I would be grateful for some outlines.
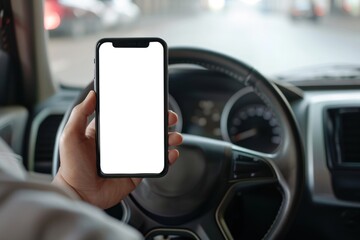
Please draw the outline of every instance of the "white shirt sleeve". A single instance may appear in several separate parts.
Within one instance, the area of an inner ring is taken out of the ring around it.
[[[86,239],[124,239],[128,240],[142,239],[141,235],[138,231],[127,225],[109,216],[100,209],[79,200],[73,199],[66,193],[52,185],[34,182],[24,181],[24,176],[26,173],[16,159],[11,156],[10,152],[6,153],[0,150],[0,233],[1,239],[26,239],[30,240],[53,239],[79,240]],[[12,173],[6,173],[13,168],[18,175],[16,176]],[[5,144],[0,141],[0,145]]]

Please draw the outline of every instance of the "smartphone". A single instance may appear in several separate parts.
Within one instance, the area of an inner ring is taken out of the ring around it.
[[[96,121],[96,145],[98,174],[103,177],[159,177],[167,173],[168,163],[168,74],[167,68],[168,62],[167,45],[165,41],[159,38],[106,38],[98,41],[96,47],[95,87],[97,102],[95,117]]]

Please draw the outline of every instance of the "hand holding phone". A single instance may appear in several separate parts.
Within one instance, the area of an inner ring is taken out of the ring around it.
[[[168,94],[167,59],[167,47],[165,42],[158,38],[114,38],[99,40],[96,47],[96,65],[95,88],[97,93],[96,120],[96,126],[97,166],[99,175],[105,177],[157,177],[166,173],[168,166],[168,155],[167,104]],[[149,139],[143,139],[145,134],[152,137]]]

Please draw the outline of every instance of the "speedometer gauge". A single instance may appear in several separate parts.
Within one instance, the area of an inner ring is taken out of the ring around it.
[[[221,125],[223,138],[228,141],[240,146],[250,149],[267,153],[271,153],[275,151],[281,142],[281,129],[278,120],[269,107],[268,107],[255,97],[255,94],[242,94],[236,100],[232,100],[231,106],[227,105],[228,109],[224,111]]]

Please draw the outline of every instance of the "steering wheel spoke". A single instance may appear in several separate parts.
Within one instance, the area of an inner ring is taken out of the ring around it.
[[[225,214],[230,205],[231,202],[237,194],[248,191],[252,189],[256,190],[265,187],[273,186],[281,191],[282,201],[281,206],[275,219],[273,224],[278,225],[283,221],[284,217],[287,213],[291,198],[289,188],[280,171],[274,161],[279,157],[274,154],[268,154],[259,152],[236,146],[232,146],[232,150],[230,166],[230,177],[228,181],[228,188],[216,210],[215,214],[217,225],[225,239],[234,239],[229,229],[225,220]],[[272,228],[264,235],[264,239],[276,233],[276,229]]]
[[[231,165],[231,169],[229,182],[238,184],[245,183],[242,185],[255,185],[263,183],[273,182],[277,182],[277,176],[274,167],[270,162],[271,162],[270,158],[266,157],[266,154],[261,153],[242,148],[241,147],[233,146],[232,150]]]

